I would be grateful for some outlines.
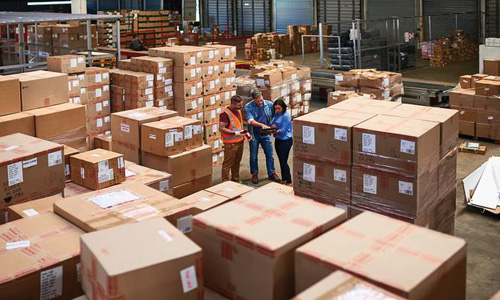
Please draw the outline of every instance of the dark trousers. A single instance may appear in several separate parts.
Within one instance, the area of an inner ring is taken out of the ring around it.
[[[275,149],[279,160],[281,171],[281,178],[288,183],[291,183],[292,181],[291,175],[290,168],[288,164],[288,159],[291,148],[293,144],[293,140],[291,137],[290,139],[284,140],[276,139],[275,142]]]

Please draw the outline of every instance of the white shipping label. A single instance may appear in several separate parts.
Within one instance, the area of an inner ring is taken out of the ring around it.
[[[181,270],[180,274],[184,293],[190,292],[191,291],[197,288],[198,286],[195,267],[193,266],[192,266],[185,269]]]
[[[169,188],[169,182],[168,180],[164,180],[159,182],[159,190],[162,192],[164,192],[168,190]]]
[[[96,103],[96,111],[98,112],[102,111],[102,103]]]
[[[216,110],[212,110],[211,113],[211,119],[215,119],[216,117]]]
[[[154,79],[154,75],[152,74],[148,75],[146,77],[147,82],[148,81],[153,81]]]
[[[234,90],[231,92],[231,96],[235,96],[236,94],[236,90]]]
[[[488,120],[491,120],[489,121],[494,120],[494,117],[492,116],[488,116]]]
[[[60,149],[59,151],[53,152],[48,154],[48,166],[50,167],[61,164],[62,162],[62,152]]]
[[[302,130],[303,138],[303,143],[305,144],[309,144],[314,145],[315,143],[315,128],[310,126],[303,126]]]
[[[69,176],[70,174],[70,166],[71,165],[67,164],[65,166],[65,176]]]
[[[229,65],[231,65],[231,68],[235,68],[236,67],[234,62],[233,62]]]
[[[145,95],[152,95],[153,93],[153,88],[149,88],[145,89]]]
[[[213,73],[213,66],[208,66],[208,75],[212,75]]]
[[[345,211],[347,211],[347,205],[342,203],[338,203],[338,201],[335,205],[335,207],[341,209]]]
[[[148,81],[147,84],[148,82],[148,87],[153,87],[154,85],[154,81]]]
[[[183,233],[187,233],[192,231],[192,215],[189,215],[178,219],[177,222],[177,228]]]
[[[334,139],[336,140],[345,141],[343,142],[347,141],[347,129],[339,128],[335,128],[334,131]]]
[[[62,296],[63,272],[63,266],[58,266],[58,267],[44,271],[40,272],[40,300],[47,300],[56,298]]]
[[[212,157],[212,162],[215,163],[218,161],[218,158],[217,154],[213,154]]]
[[[203,53],[201,52],[197,52],[197,57],[200,58],[202,57]]]
[[[218,149],[220,145],[219,140],[215,140],[214,143],[214,148],[217,149]]]
[[[23,161],[23,168],[29,168],[37,165],[37,159],[36,157],[25,161]]]
[[[160,107],[163,107],[164,105],[164,100],[159,100],[158,104],[159,104]]]
[[[81,101],[80,97],[77,97],[73,98],[73,103],[76,104],[80,104],[81,102]]]
[[[292,80],[296,80],[297,78],[297,74],[292,74],[291,77]]]
[[[83,74],[79,74],[81,75],[78,75],[79,80],[81,81],[85,80],[85,75]]]
[[[264,79],[260,78],[257,78],[256,81],[256,85],[260,87],[264,87],[265,86],[265,82]]]
[[[194,125],[193,127],[193,131],[194,135],[202,134],[202,126],[200,125]]]
[[[213,59],[214,55],[214,52],[213,51],[209,51],[209,59]]]
[[[191,88],[191,95],[196,95],[196,88],[197,87],[193,86]]]
[[[26,209],[28,210],[23,210],[23,212],[26,216],[31,217],[35,216],[39,214],[35,209]]]
[[[80,94],[83,94],[81,95],[86,94],[86,88],[81,88],[80,90]]]
[[[102,90],[99,88],[95,90],[96,97],[102,97]]]
[[[226,49],[225,50],[225,55],[226,57],[230,55],[230,49],[228,48]]]
[[[170,242],[173,240],[168,233],[167,233],[163,230],[159,230],[158,232],[159,234],[165,241]]]
[[[383,86],[389,86],[390,82],[389,83],[389,78],[385,78],[383,81]]]
[[[400,194],[409,195],[413,195],[413,183],[409,182],[399,181],[399,192]]]
[[[103,173],[108,171],[109,169],[109,164],[108,160],[103,161],[99,162],[98,163],[98,173]]]
[[[196,62],[196,58],[194,57],[190,57],[190,62],[189,63],[190,65],[194,65]]]
[[[370,175],[364,174],[363,177],[363,191],[366,193],[374,194],[375,196],[377,193],[377,176]]]
[[[400,147],[400,152],[401,152],[414,155],[415,153],[415,142],[406,140],[401,140]]]
[[[30,247],[30,241],[28,240],[24,240],[22,241],[18,241],[14,242],[6,243],[5,248],[5,250],[12,250],[21,248],[25,248]]]
[[[149,134],[149,139],[156,140],[157,138],[158,137],[154,134]]]
[[[108,107],[109,105],[109,100],[105,100],[104,102],[103,100],[103,105],[104,107]]]
[[[172,85],[173,81],[170,77],[169,79],[165,79],[165,84],[168,85]]]
[[[189,139],[191,139],[193,134],[193,125],[186,125],[184,129],[184,136],[186,140]]]
[[[334,180],[336,181],[343,182],[347,182],[347,174],[346,170],[336,169],[334,169]]]
[[[314,184],[315,180],[315,165],[304,163],[303,166],[303,179],[306,181],[313,182]]]
[[[95,77],[97,83],[98,83],[102,82],[102,78],[101,74],[96,74]]]
[[[227,72],[225,73],[229,72],[230,68],[230,65],[229,64],[225,64],[224,67],[224,72]]]
[[[78,63],[84,63],[84,58],[80,57],[78,57]]]
[[[72,83],[73,87],[79,87],[79,81],[78,80],[74,80]]]
[[[109,78],[109,74],[110,73],[106,72],[102,74],[102,78],[104,79],[108,79]]]
[[[98,128],[102,127],[103,123],[103,122],[102,118],[98,118],[96,121],[96,125]]]
[[[212,124],[212,130],[214,133],[218,131],[218,124],[214,124],[213,126]]]
[[[225,92],[224,97],[225,95],[225,100],[229,100],[230,97],[230,93],[229,92]]]
[[[110,116],[106,116],[104,119],[105,124],[106,123],[109,123],[110,121]]]
[[[390,92],[391,91],[387,90],[384,92],[384,99],[389,99],[390,97]]]
[[[120,127],[121,131],[123,132],[130,133],[130,125],[122,123],[121,122]]]
[[[158,74],[156,77],[156,80],[159,81],[163,81],[163,75]]]
[[[192,109],[196,109],[198,106],[197,107],[197,103],[194,99],[192,102],[191,100],[191,105]]]
[[[80,173],[82,173],[80,175],[82,179],[85,179],[85,170],[82,166],[80,169]]]
[[[109,91],[109,85],[104,85],[103,88],[104,93],[105,92]]]
[[[118,160],[118,168],[120,168],[120,169],[125,167],[124,160],[124,158],[123,157],[119,157]]]
[[[127,178],[132,177],[138,175],[134,172],[129,170],[130,169],[125,169],[125,177]]]
[[[202,68],[201,67],[197,67],[196,69],[196,73],[199,74],[201,74],[202,70]]]
[[[210,105],[214,105],[215,103],[215,98],[216,97],[212,96],[210,98]]]
[[[167,92],[172,91],[172,86],[170,85],[166,86],[165,87],[165,91]]]
[[[76,68],[77,66],[77,59],[75,58],[71,59],[70,60],[70,67],[72,68]]]
[[[215,87],[215,81],[210,81],[209,85],[210,87],[210,89],[214,89]]]
[[[159,70],[160,71],[157,73],[162,74],[166,73],[166,68],[164,67],[160,67]],[[160,77],[163,78],[163,77],[164,76]]]
[[[226,86],[230,86],[231,84],[231,78],[229,77],[230,78],[226,78]]]
[[[175,142],[179,142],[183,140],[183,132],[176,132],[175,135]]]
[[[173,147],[174,145],[174,140],[175,132],[167,132],[169,133],[165,133],[165,146],[166,148]]]
[[[140,199],[141,198],[132,193],[126,190],[119,190],[88,198],[88,200],[103,209],[113,207],[117,205],[133,201]]]
[[[364,133],[362,133],[362,150],[363,152],[372,153],[376,153],[376,135],[372,134]]]
[[[345,79],[344,78],[342,74],[337,74],[336,73],[335,78],[337,82],[341,82]]]
[[[190,70],[190,76],[192,77],[196,77],[196,68],[195,70],[194,68]]]

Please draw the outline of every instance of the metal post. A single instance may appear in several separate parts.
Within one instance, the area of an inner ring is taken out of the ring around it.
[[[8,52],[8,56],[9,64],[12,58],[11,53],[12,46],[11,48],[10,33],[10,25],[6,25],[7,29],[7,36],[8,48],[7,46]]]
[[[116,19],[116,32],[117,54],[117,66],[119,66],[119,63],[121,59],[121,53],[120,36],[120,20],[118,19]]]
[[[432,41],[432,16],[430,16],[428,17],[429,23],[428,29],[429,35],[429,42]]]
[[[390,57],[389,40],[388,42],[389,36],[389,28],[388,20],[385,21],[386,27],[386,38],[387,38],[386,42],[387,50],[386,48],[387,54],[387,70],[390,70]]]
[[[302,56],[302,64],[305,65],[305,52],[304,39],[304,35],[301,36],[301,40]]]
[[[319,30],[320,52],[320,67],[323,68],[324,66],[324,57],[323,40],[323,28],[322,23],[319,23]]]
[[[400,20],[401,19],[397,18],[397,34],[396,39],[397,43],[397,47],[398,53],[397,51],[398,61],[398,71],[401,72],[401,50],[400,33]]]
[[[87,39],[87,61],[89,66],[92,66],[92,61],[91,63],[92,55],[92,45],[91,26],[91,21],[89,20],[86,21]]]
[[[23,73],[25,70],[25,65],[24,67],[25,61],[25,53],[24,49],[25,45],[24,40],[24,24],[20,23],[18,23],[18,27],[19,41],[18,45],[19,61],[20,65],[22,65],[21,70]]]
[[[455,13],[455,30],[458,30],[458,14]]]
[[[356,23],[354,22],[352,22],[352,27],[353,41],[354,59],[354,66],[356,70],[358,68],[357,63],[357,48],[356,35],[355,30],[356,32]],[[339,46],[340,48],[340,45]]]
[[[393,34],[392,45],[393,45],[392,50],[393,48],[393,68],[388,70],[389,71],[396,70],[396,64],[397,60],[396,55],[397,48],[396,43],[396,20],[394,16],[392,20],[393,22],[393,31],[392,29]]]
[[[35,34],[35,52],[34,56],[35,54],[34,60],[35,58],[35,62],[38,62],[39,47],[38,46],[39,42],[38,37],[38,23],[36,23],[34,24]]]

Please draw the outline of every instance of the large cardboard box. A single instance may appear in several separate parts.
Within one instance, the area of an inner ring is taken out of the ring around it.
[[[194,217],[192,238],[204,250],[204,276],[207,287],[231,299],[290,299],[294,294],[294,265],[293,258],[295,249],[301,245],[344,221],[346,217],[344,211],[284,192],[278,184],[270,184],[246,194],[235,200],[200,214]]]
[[[500,76],[500,60],[496,59],[485,59],[483,62],[483,72],[486,74],[496,76]]]
[[[459,120],[459,133],[462,135],[466,135],[474,137],[476,132],[475,127],[476,123],[475,122],[471,122]]]
[[[123,155],[113,152],[101,149],[95,149],[87,152],[74,155],[70,157],[71,177],[71,181],[75,183],[93,190],[102,189],[125,181],[125,167]]]
[[[2,104],[0,108],[0,116],[21,112],[21,105],[20,90],[19,88],[20,84],[18,78],[12,78],[4,76],[0,76],[0,89],[2,92],[0,96],[0,103]]]
[[[465,299],[466,269],[466,242],[461,239],[436,232],[374,213],[365,212],[299,248],[296,253],[295,261],[296,281],[296,291],[301,292],[329,275],[332,271],[341,270],[362,278],[375,285],[408,299]]]
[[[372,114],[330,109],[322,109],[310,114],[295,119],[293,123],[294,143],[294,156],[323,161],[328,161],[340,164],[350,165],[352,162],[352,137],[353,127],[375,116]]]
[[[184,133],[184,129],[182,125],[171,123],[166,119],[164,120],[148,123],[141,125],[141,147],[142,151],[161,156],[167,156],[180,153],[185,150]]]
[[[206,189],[206,191],[219,195],[226,197],[230,199],[235,199],[249,192],[254,190],[252,187],[231,181],[226,181]]]
[[[85,72],[86,64],[84,56],[80,55],[63,55],[59,56],[53,56],[47,58],[47,70],[50,71],[68,74]]]
[[[170,182],[171,174],[149,168],[127,161],[125,161],[126,167],[125,171],[127,183],[134,182],[140,183],[160,191],[167,193],[170,189]]]
[[[87,81],[87,88],[88,86],[97,85],[109,85],[110,83],[110,70],[106,68],[92,67],[90,67],[85,69],[85,77]],[[151,79],[147,78],[149,79],[147,80],[153,80]]]
[[[80,195],[92,192],[92,190],[86,188],[71,182],[67,182],[64,189],[64,195],[63,193],[64,198],[69,198],[78,195]]]
[[[455,90],[450,92],[449,95],[449,102],[451,106],[454,106],[462,108],[474,108],[475,106],[474,101],[475,97],[475,90],[471,89],[473,90],[461,89],[463,90]]]
[[[63,199],[62,195],[55,195],[51,196],[14,205],[7,207],[8,217],[8,223],[19,219],[26,218],[31,218],[39,215],[46,212],[53,212],[53,204],[57,201]]]
[[[194,97],[203,95],[204,91],[203,86],[203,82],[200,80],[196,81],[192,81],[181,83],[175,82],[173,86],[174,94],[175,98],[183,98]]]
[[[175,67],[173,73],[174,78],[174,82],[178,83],[182,83],[190,81],[198,81],[203,79],[203,73],[202,66],[198,65],[193,65],[195,66],[183,67]]]
[[[176,46],[174,47],[165,47],[149,48],[148,51],[149,56],[170,58],[173,59],[175,67],[179,67],[193,65],[202,64],[204,61],[203,52],[198,50],[196,47],[188,48],[180,46]]]
[[[489,96],[499,96],[500,94],[500,83],[499,81],[487,80],[480,80],[475,83],[475,87],[476,95]]]
[[[203,96],[196,96],[192,97],[175,97],[174,102],[175,100],[175,108],[179,113],[179,114],[183,116],[192,115],[192,114],[202,112],[203,110],[204,99]]]
[[[101,135],[103,136],[98,136],[94,138],[94,149],[96,149],[98,148],[110,151],[114,151],[112,149],[112,136],[110,135]]]
[[[274,69],[272,70],[268,70],[257,74],[256,80],[256,84],[258,88],[261,88],[272,87],[282,82],[283,80],[281,71],[278,69]]]
[[[330,109],[334,109],[352,111],[374,114],[382,114],[400,105],[400,103],[388,101],[376,101],[362,97],[354,98],[348,99],[339,103],[328,107]]]
[[[166,120],[166,121],[176,125],[182,126],[184,132],[183,136],[184,140],[184,146],[183,151],[188,150],[199,147],[203,145],[203,130],[201,121],[183,117],[177,116],[178,117],[173,117]]]
[[[170,182],[172,187],[178,186],[212,174],[212,163],[211,158],[212,152],[210,146],[205,145],[198,148],[178,154],[172,155],[167,157],[159,156],[146,152],[142,152],[142,157],[143,165],[147,167],[163,171],[173,175]]]
[[[479,137],[497,140],[500,140],[500,128],[496,125],[492,125],[486,124],[476,123],[476,136]]]
[[[350,296],[360,299],[380,299],[403,300],[405,299],[387,291],[375,285],[351,275],[348,273],[341,271],[337,271],[323,279],[298,295],[292,300],[323,300],[327,297],[326,299],[341,299],[345,297],[349,298]]]
[[[231,201],[229,198],[204,190],[197,192],[185,197],[184,197],[179,200],[189,203],[193,204],[193,214],[198,214],[211,209],[224,203]],[[191,231],[192,229],[188,231],[186,230],[181,230],[178,225],[179,229],[184,233]]]
[[[360,87],[364,87],[376,89],[384,89],[392,86],[396,84],[401,84],[402,80],[402,76],[400,73],[382,72],[372,73],[370,72],[360,73],[359,83]]]
[[[436,168],[439,160],[440,130],[439,124],[434,122],[403,118],[383,115],[379,115],[355,126],[353,134],[353,163],[356,165],[363,165],[411,176],[416,176],[430,171]],[[339,104],[347,102],[347,100]]]
[[[18,113],[2,116],[0,116],[0,136],[11,135],[9,134],[20,133],[25,134],[31,136],[35,136],[35,120],[34,116],[23,112]]]
[[[19,79],[20,83],[20,92],[21,96],[22,110],[25,111],[68,102],[69,95],[68,90],[68,75],[60,73],[45,71],[36,71],[32,72],[24,73],[6,76],[6,77]]]
[[[140,57],[135,57],[131,58],[131,62],[134,67],[134,71],[156,74],[157,75],[161,74],[165,74],[173,71],[174,66],[174,62],[172,59],[159,57],[142,56]]]
[[[203,190],[208,188],[213,185],[212,184],[212,175],[208,175],[191,181],[186,183],[181,184],[173,187],[172,191],[172,195],[177,198],[183,198],[188,196],[192,194]]]
[[[63,147],[61,145],[39,139],[22,134],[17,133],[0,138],[0,181],[3,187],[0,193],[0,213],[8,206],[52,195],[63,192],[65,180],[63,155],[62,153]],[[3,223],[4,219],[0,217],[0,222]]]
[[[113,186],[102,190],[79,194],[54,203],[54,212],[87,232],[99,230],[114,227],[128,223],[133,223],[153,218],[164,217],[173,224],[176,224],[177,219],[191,214],[191,205],[180,203],[178,199],[172,197],[164,193],[140,183],[133,182]]]
[[[329,204],[334,205],[338,202],[349,205],[351,197],[351,169],[350,165],[340,164],[324,161],[319,161],[312,159],[306,159],[295,156],[293,160],[293,182],[295,194],[302,196],[315,199]]]
[[[236,47],[234,46],[226,45],[212,44],[214,45],[208,44],[203,47],[213,48],[214,50],[214,56],[216,60],[225,61],[232,61],[236,59]]]
[[[500,112],[500,99],[497,97],[492,97],[477,95],[475,96],[474,97],[474,104],[476,109],[481,110],[493,111]]]
[[[35,116],[36,137],[53,142],[67,145],[80,151],[86,151],[86,113],[85,106],[69,103],[68,103],[37,109],[26,112],[28,114]]]
[[[83,231],[50,212],[46,212],[35,217],[19,220],[0,226],[0,234],[6,238],[0,239],[0,247],[3,251],[0,257],[0,276],[2,280],[0,284],[0,299],[72,299],[83,294],[80,281],[81,276],[80,267],[80,250],[79,239]]]
[[[202,65],[202,75],[203,79],[214,79],[221,75],[220,64],[218,63],[208,63]]]
[[[459,117],[460,121],[475,122],[477,121],[477,110],[473,108],[459,107],[461,106],[453,106],[452,104],[451,108],[459,111]]]
[[[90,300],[107,299],[148,299],[152,300],[169,299],[173,300],[182,299],[199,299],[203,296],[202,253],[200,248],[165,220],[159,218],[134,224],[129,224],[97,232],[85,234],[81,237],[82,283],[83,289]],[[97,286],[100,292],[96,294]]]

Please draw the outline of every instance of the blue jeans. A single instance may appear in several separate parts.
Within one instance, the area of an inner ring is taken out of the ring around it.
[[[266,135],[254,134],[252,139],[249,144],[250,144],[250,168],[252,174],[259,174],[258,161],[258,156],[259,144],[261,145],[264,151],[266,158],[266,164],[268,177],[275,173],[274,161],[272,144],[270,135]]]

